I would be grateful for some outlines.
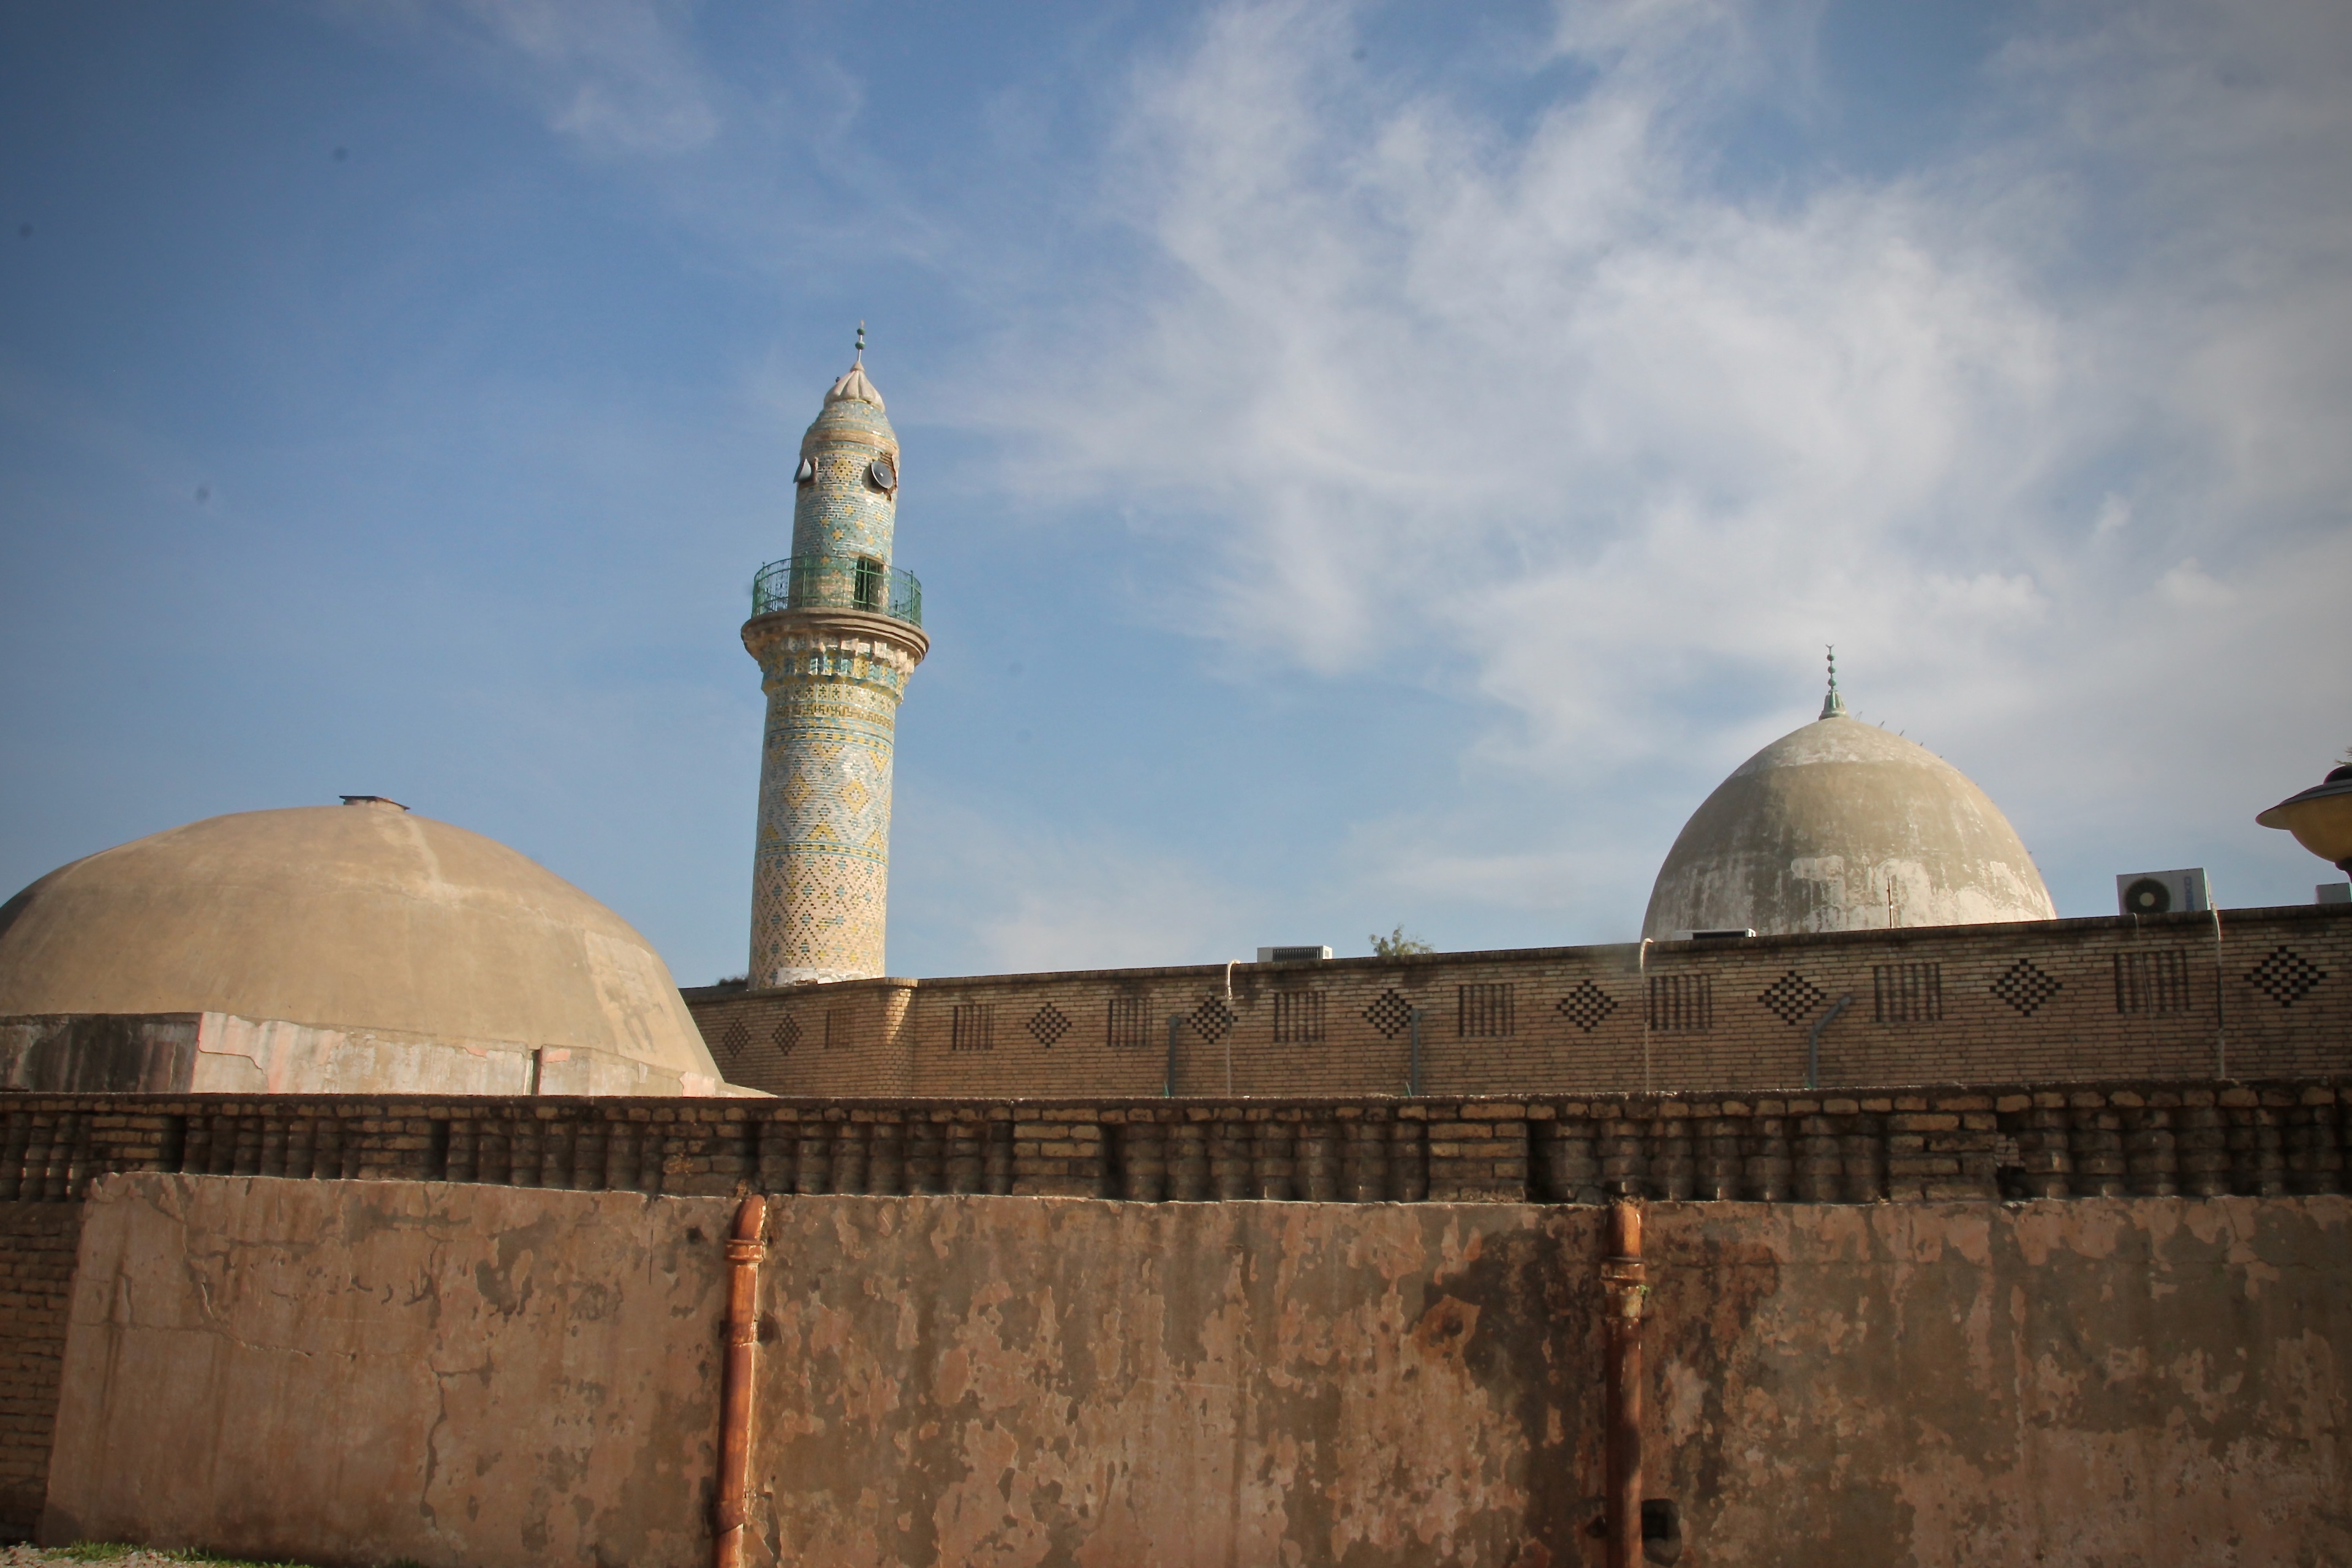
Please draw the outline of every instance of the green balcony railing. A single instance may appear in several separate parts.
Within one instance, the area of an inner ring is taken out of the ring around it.
[[[816,608],[856,609],[886,616],[919,628],[922,626],[922,591],[919,580],[907,571],[889,569],[869,556],[796,556],[766,563],[756,574],[752,590],[753,616],[786,609]]]

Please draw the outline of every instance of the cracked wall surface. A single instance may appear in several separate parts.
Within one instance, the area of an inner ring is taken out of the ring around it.
[[[977,1196],[785,1198],[772,1204],[761,1315],[749,1562],[823,1564],[1545,1564],[1597,1561],[1600,1209],[1516,1205],[1138,1204]],[[1887,1205],[1657,1204],[1649,1214],[1653,1320],[1647,1331],[1651,1492],[1682,1505],[1689,1563],[2319,1563],[2352,1560],[2346,1346],[2352,1325],[2352,1199],[2312,1197]],[[331,1563],[684,1564],[706,1560],[728,1200],[410,1184],[136,1175],[104,1177],[89,1205],[45,1532],[209,1545]]]

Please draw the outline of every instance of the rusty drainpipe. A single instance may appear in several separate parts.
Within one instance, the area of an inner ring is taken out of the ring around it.
[[[1602,1261],[1601,1272],[1606,1297],[1607,1361],[1604,1452],[1605,1479],[1604,1516],[1608,1568],[1637,1568],[1643,1560],[1642,1508],[1643,1484],[1642,1455],[1642,1318],[1647,1289],[1642,1252],[1642,1208],[1633,1201],[1619,1201],[1611,1206],[1612,1255]]]
[[[730,1267],[727,1347],[722,1380],[721,1427],[713,1559],[714,1568],[740,1568],[745,1524],[757,1323],[756,1305],[759,1268],[766,1249],[763,1234],[766,1207],[764,1196],[753,1195],[742,1200],[725,1251]]]

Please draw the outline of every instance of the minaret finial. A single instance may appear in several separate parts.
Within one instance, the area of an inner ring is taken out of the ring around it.
[[[1833,717],[1844,717],[1849,715],[1838,689],[1833,645],[1825,645],[1827,649],[1828,680],[1827,694],[1820,717],[1824,720]]]
[[[856,363],[862,366],[862,356],[866,342],[866,333],[865,323],[861,321],[858,325],[856,342]]]

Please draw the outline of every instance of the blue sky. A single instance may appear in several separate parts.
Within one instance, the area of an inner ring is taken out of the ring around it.
[[[1822,644],[1836,642],[1850,701],[1969,772],[2012,816],[2068,915],[2110,912],[2116,872],[2202,864],[2226,905],[2307,901],[2327,868],[2251,820],[2352,743],[2352,15],[2338,5],[1629,4],[898,6],[289,2],[13,6],[0,25],[0,884],[202,816],[378,792],[519,847],[636,922],[688,984],[742,970],[761,698],[737,635],[753,569],[787,550],[793,447],[862,320],[906,454],[898,561],[922,577],[934,647],[900,716],[890,969],[912,974],[1213,960],[1406,925],[1448,949],[1625,939],[1673,834],[1722,773],[1817,709]]]

